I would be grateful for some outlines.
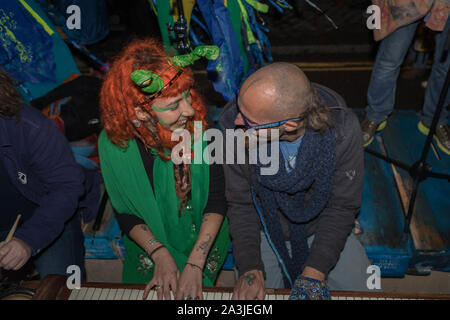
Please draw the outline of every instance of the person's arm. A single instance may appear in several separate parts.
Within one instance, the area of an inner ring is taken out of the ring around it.
[[[210,176],[208,201],[205,208],[204,215],[200,229],[199,234],[192,251],[187,261],[192,264],[199,266],[203,269],[207,256],[223,222],[227,207],[225,195],[225,179],[222,165],[216,164],[210,164]]]
[[[177,299],[184,299],[187,297],[202,299],[202,276],[208,254],[220,229],[226,213],[225,182],[223,167],[218,164],[211,164],[210,167],[209,193],[204,215],[197,240],[189,256],[181,277],[179,283],[179,287]]]
[[[248,271],[257,269],[264,272],[264,267],[261,256],[260,243],[260,220],[254,206],[250,191],[250,185],[245,176],[242,166],[236,165],[225,165],[224,167],[226,186],[226,196],[228,205],[227,216],[229,220],[229,226],[232,243],[234,260],[240,276]]]
[[[40,188],[46,190],[45,194],[40,200],[40,205],[26,222],[16,230],[15,234],[11,241],[0,244],[0,266],[8,270],[18,270],[25,264],[32,255],[36,255],[40,250],[44,249],[62,233],[65,223],[76,211],[80,197],[84,191],[84,174],[82,169],[75,161],[68,142],[52,121],[39,114],[37,118],[32,120],[26,119],[26,113],[31,111],[23,109],[24,114],[17,124],[16,143],[23,143],[21,149],[27,152],[27,164],[29,169],[38,182]],[[27,105],[22,108],[32,108]]]
[[[226,195],[228,203],[228,207],[227,216],[229,220],[229,229],[232,242],[233,254],[236,266],[239,272],[239,277],[233,293],[233,299],[241,300],[244,299],[263,299],[265,287],[264,274],[264,266],[262,261],[260,245],[260,223],[259,218],[254,206],[250,191],[250,185],[244,172],[244,166],[240,165],[224,165],[226,188]]]
[[[260,234],[261,228],[259,217],[255,209],[251,194],[250,185],[250,173],[251,169],[247,165],[231,164],[224,164],[224,168],[226,187],[226,196],[228,205],[227,216],[229,224],[229,228],[232,244],[233,255],[236,267],[239,273],[239,278],[233,293],[233,299],[263,299],[265,286],[264,279],[264,266],[262,261],[260,244],[261,244]],[[232,99],[224,108],[220,116],[220,127],[226,139],[236,139],[231,135],[227,135],[227,130],[234,129],[234,121],[237,115],[237,109],[235,103],[235,99]],[[229,156],[233,155],[232,163],[236,163],[237,154],[234,148],[227,147],[228,144],[225,140],[222,163],[229,163]],[[236,145],[236,140],[229,144],[232,146]]]
[[[202,290],[202,286],[203,270],[205,266],[206,259],[219,230],[224,218],[223,215],[215,213],[205,213],[204,216],[198,237],[185,265],[182,275],[179,282],[179,288],[177,296],[178,300],[187,299],[203,299]]]
[[[155,237],[143,219],[133,214],[119,213],[113,208],[113,211],[120,228],[124,234],[134,241],[149,255],[151,255],[152,251],[156,248],[160,246],[160,243]],[[156,239],[153,242],[148,242],[152,239]]]
[[[43,118],[38,127],[27,126],[24,135],[29,159],[28,163],[30,168],[39,180],[42,187],[47,190],[46,194],[41,198],[40,205],[35,211],[30,219],[25,222],[15,233],[15,237],[21,240],[32,248],[33,255],[48,246],[63,230],[65,222],[73,216],[77,209],[80,197],[84,192],[84,174],[82,168],[75,161],[69,143],[50,119]],[[32,108],[28,106],[24,108]]]
[[[157,240],[150,229],[146,224],[141,224],[133,227],[129,233],[129,237],[145,251],[153,261],[155,264],[154,275],[150,282],[147,285],[144,291],[143,299],[145,300],[149,292],[153,287],[157,286],[157,293],[158,299],[170,300],[170,290],[172,290],[175,296],[177,291],[179,272],[178,268],[174,259],[166,247]]]
[[[330,270],[335,266],[344,247],[348,236],[353,229],[355,217],[359,210],[361,205],[364,168],[364,162],[362,142],[362,135],[358,120],[352,111],[346,111],[347,115],[344,118],[344,136],[341,141],[337,141],[336,156],[336,169],[333,188],[331,197],[324,211],[319,215],[314,238],[307,261],[306,260],[303,276],[319,280],[325,280]]]

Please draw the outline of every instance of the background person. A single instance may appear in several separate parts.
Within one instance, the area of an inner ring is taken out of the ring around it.
[[[427,27],[438,32],[435,36],[435,50],[432,68],[426,89],[424,102],[418,126],[419,131],[425,135],[428,133],[450,64],[450,57],[441,62],[442,55],[450,26],[448,18],[450,10],[450,3],[441,0],[427,1],[423,0],[415,1],[403,1],[401,5],[394,6],[390,1],[382,0],[377,0],[372,2],[382,7],[381,30],[374,29],[375,40],[382,40],[379,46],[367,93],[366,117],[361,123],[364,147],[370,145],[376,132],[384,129],[387,123],[387,118],[394,108],[396,85],[402,63],[414,37],[416,29],[420,19],[425,17]],[[448,112],[446,107],[450,102],[450,96],[447,91],[445,102],[439,118],[434,138],[439,148],[445,153],[450,155],[450,127],[448,123]]]
[[[85,280],[84,253],[84,239],[80,223],[80,215],[76,213],[80,198],[84,193],[84,174],[80,166],[75,161],[69,143],[53,122],[35,109],[23,103],[11,79],[6,72],[0,69],[0,204],[1,208],[0,221],[0,242],[5,239],[18,214],[22,215],[19,225],[11,241],[0,243],[0,266],[6,270],[20,270],[30,258],[43,279],[48,274],[66,274],[67,266],[78,265],[81,271],[82,281]]]

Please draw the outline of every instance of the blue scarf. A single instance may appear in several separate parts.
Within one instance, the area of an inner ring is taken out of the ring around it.
[[[260,175],[262,166],[259,161],[255,167],[255,189],[259,197],[268,231],[270,237],[285,264],[290,277],[294,281],[302,270],[308,255],[307,237],[305,223],[316,217],[325,207],[330,197],[332,189],[335,166],[335,156],[336,142],[334,129],[330,128],[322,134],[307,129],[297,155],[295,169],[288,173],[285,167],[285,161],[280,151],[279,169],[276,175]],[[291,246],[292,250],[292,258],[289,256],[282,229],[278,211],[282,212],[288,219]],[[305,195],[312,187],[312,196],[306,200]]]

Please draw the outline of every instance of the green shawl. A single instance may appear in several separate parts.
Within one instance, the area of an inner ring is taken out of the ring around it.
[[[209,167],[206,163],[190,165],[192,182],[191,199],[180,217],[178,211],[178,207],[180,200],[176,195],[175,188],[174,169],[172,161],[164,161],[156,155],[153,167],[154,189],[153,191],[142,161],[136,140],[129,140],[127,148],[121,148],[114,144],[108,139],[105,130],[100,134],[98,142],[101,168],[106,188],[113,206],[118,213],[133,214],[144,220],[156,238],[165,245],[175,260],[181,273],[193,248],[199,233],[209,193]],[[145,252],[130,238],[124,235],[124,241],[126,253],[124,261],[122,281],[126,283],[148,283],[153,277],[154,264]],[[213,286],[218,273],[226,257],[229,244],[228,221],[225,219],[213,244],[205,265],[203,277],[203,286]],[[202,138],[198,142],[205,146]]]

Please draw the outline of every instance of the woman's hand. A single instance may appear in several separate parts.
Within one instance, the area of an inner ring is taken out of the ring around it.
[[[171,300],[170,290],[172,290],[174,298],[177,293],[178,279],[180,275],[178,268],[175,261],[168,250],[164,247],[153,254],[152,258],[155,264],[154,273],[152,280],[148,283],[144,291],[143,299],[146,300],[149,292],[154,286],[157,293],[158,300]]]
[[[178,300],[203,300],[202,287],[202,278],[203,272],[201,267],[194,264],[186,263],[183,271],[178,283],[178,288],[176,298]]]
[[[215,213],[205,213],[202,222],[199,234],[184,269],[178,285],[178,292],[176,296],[176,300],[183,299],[203,299],[202,289],[203,269],[206,259],[223,220],[223,216]]]

